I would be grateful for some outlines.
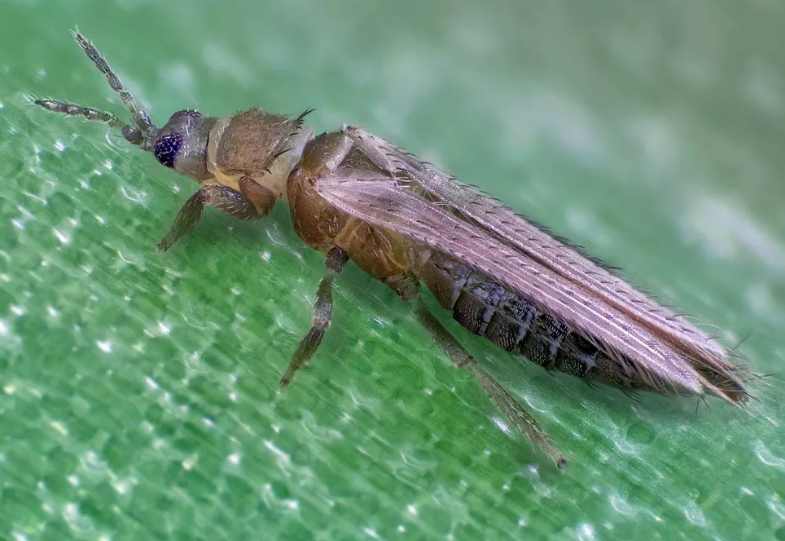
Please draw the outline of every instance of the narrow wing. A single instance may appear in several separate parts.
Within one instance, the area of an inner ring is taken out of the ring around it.
[[[368,157],[378,166],[398,179],[383,175],[360,174],[348,169],[339,169],[316,185],[320,195],[342,210],[377,226],[393,230],[455,257],[532,300],[555,317],[596,338],[613,351],[640,363],[666,381],[700,394],[705,389],[730,400],[741,400],[745,394],[724,349],[701,331],[654,302],[605,269],[574,251],[499,203],[464,185],[380,139],[352,127],[348,132]]]
[[[351,128],[354,137],[362,143],[364,152],[373,149],[369,156],[380,167],[393,173],[405,172],[433,197],[451,206],[464,216],[472,220],[500,240],[567,279],[577,283],[642,324],[647,325],[685,356],[700,359],[719,370],[728,370],[727,352],[722,346],[705,333],[655,302],[606,269],[585,257],[517,214],[511,209],[395,147],[386,141],[356,128]]]

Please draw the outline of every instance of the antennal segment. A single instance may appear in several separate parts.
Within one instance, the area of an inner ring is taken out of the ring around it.
[[[50,111],[65,114],[71,116],[83,116],[89,120],[94,121],[101,121],[105,122],[111,126],[115,126],[124,124],[118,117],[113,114],[95,109],[74,104],[70,104],[54,100],[44,100],[38,99],[33,102],[41,106]]]
[[[123,135],[125,139],[133,144],[146,148],[145,144],[146,140],[138,127],[126,124],[114,114],[75,104],[71,104],[54,100],[49,100],[35,99],[34,103],[50,111],[65,114],[71,116],[82,116],[91,121],[101,121],[106,122],[110,127],[121,126]]]
[[[77,31],[73,31],[73,35],[77,42],[88,57],[94,64],[98,70],[105,75],[110,87],[120,95],[121,100],[125,106],[132,114],[132,124],[140,131],[142,136],[146,141],[150,141],[152,134],[156,129],[152,123],[147,112],[139,108],[130,92],[125,89],[117,76],[111,69],[109,65],[96,48],[84,35]]]

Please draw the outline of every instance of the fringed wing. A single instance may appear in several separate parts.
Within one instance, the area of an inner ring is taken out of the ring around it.
[[[745,396],[735,365],[729,361],[727,350],[700,329],[657,303],[605,268],[554,237],[501,203],[445,174],[382,139],[357,128],[350,128],[346,131],[375,164],[395,177],[404,178],[410,181],[410,193],[422,194],[422,201],[432,201],[450,208],[450,213],[476,234],[482,234],[507,247],[559,280],[585,292],[596,303],[624,315],[629,325],[645,329],[659,344],[689,363],[708,380],[707,387],[725,398],[735,401],[743,400]],[[513,290],[520,291],[520,287],[513,285]],[[467,265],[473,262],[461,258]]]
[[[699,394],[712,386],[671,348],[646,328],[632,320],[628,315],[537,262],[526,257],[488,233],[473,227],[445,210],[423,199],[397,180],[339,168],[330,176],[319,181],[317,189],[319,194],[338,209],[380,228],[392,230],[437,250],[451,255],[525,297],[555,317],[586,334],[597,338],[609,349],[638,363],[660,379],[680,388]]]

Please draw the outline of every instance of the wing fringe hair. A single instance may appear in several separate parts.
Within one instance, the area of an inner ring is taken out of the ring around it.
[[[316,188],[319,195],[343,211],[375,226],[396,232],[456,258],[533,302],[542,310],[595,340],[599,346],[636,373],[642,382],[664,393],[670,386],[679,392],[710,393],[735,403],[743,402],[747,397],[738,367],[729,360],[729,351],[702,330],[640,292],[597,262],[583,255],[563,241],[552,236],[499,202],[443,173],[375,136],[356,128],[348,128],[349,132],[372,161],[389,175],[339,168],[318,182]]]

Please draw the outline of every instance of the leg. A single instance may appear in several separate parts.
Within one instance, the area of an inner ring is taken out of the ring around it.
[[[325,274],[320,283],[317,293],[313,311],[312,328],[302,340],[292,357],[288,368],[280,383],[281,388],[288,386],[297,370],[303,367],[319,346],[326,331],[330,326],[332,314],[332,284],[349,258],[341,248],[333,248],[327,255]]]
[[[184,235],[192,230],[197,224],[201,217],[204,206],[211,205],[232,217],[245,220],[263,219],[269,212],[274,204],[275,198],[269,191],[248,177],[244,177],[240,182],[241,191],[237,191],[229,187],[221,185],[207,185],[194,194],[183,206],[178,213],[171,229],[162,240],[158,243],[157,248],[163,251],[167,250]]]
[[[412,309],[419,320],[436,344],[442,348],[456,367],[467,369],[481,385],[491,399],[509,420],[526,438],[535,443],[555,462],[558,468],[562,469],[566,468],[566,461],[561,453],[557,450],[532,416],[489,374],[478,364],[449,332],[433,315],[424,303],[418,293],[409,299],[402,295]]]

